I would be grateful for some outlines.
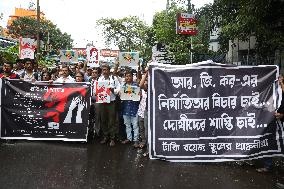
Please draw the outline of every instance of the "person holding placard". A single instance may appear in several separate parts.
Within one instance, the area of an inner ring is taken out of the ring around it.
[[[100,143],[102,144],[106,143],[110,138],[110,144],[109,142],[110,147],[115,145],[115,141],[114,141],[116,134],[117,126],[116,128],[115,119],[115,107],[116,95],[119,93],[120,89],[120,84],[116,77],[110,75],[110,66],[106,64],[105,64],[101,66],[102,71],[102,75],[103,76],[99,77],[98,82],[103,81],[107,81],[109,82],[110,90],[110,103],[102,103],[100,106],[101,119],[101,123],[103,138]]]
[[[139,105],[139,101],[129,100],[123,100],[123,107],[122,111],[123,115],[124,123],[126,127],[126,129],[127,139],[121,142],[124,144],[130,143],[132,140],[132,130],[133,128],[133,137],[134,145],[132,145],[136,148],[139,147],[139,142],[138,140],[139,136],[138,117],[137,110],[138,112]],[[126,91],[130,96],[133,91],[132,86],[138,87],[136,82],[133,82],[133,76],[132,72],[128,71],[125,74],[125,83],[123,86],[124,92]],[[132,124],[132,128],[131,127]]]

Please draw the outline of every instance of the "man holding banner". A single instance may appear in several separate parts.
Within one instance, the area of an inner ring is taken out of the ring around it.
[[[4,78],[15,79],[19,79],[19,76],[17,74],[13,73],[12,74],[12,70],[13,64],[9,62],[5,62],[3,65],[3,73],[0,74],[0,78]]]
[[[282,99],[280,107],[276,110],[275,115],[276,118],[279,125],[283,126],[284,116],[284,102],[283,95],[282,93]],[[273,162],[272,158],[264,158],[263,161],[263,167],[256,169],[256,171],[262,173],[269,172],[272,168]],[[280,76],[278,80],[280,86],[282,90],[283,94],[284,93],[284,85],[283,76]]]
[[[39,79],[38,77],[38,73],[34,71],[34,64],[35,64],[33,60],[28,58],[27,58],[23,60],[25,69],[23,73],[21,74],[20,78],[24,80],[25,81],[30,81],[34,82],[38,80]]]
[[[62,66],[61,73],[62,71],[62,76],[56,80],[56,82],[65,83],[70,83],[75,82],[74,78],[72,78],[69,74],[70,72],[68,66]]]

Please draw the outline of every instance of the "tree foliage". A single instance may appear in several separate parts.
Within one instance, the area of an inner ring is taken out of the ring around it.
[[[190,62],[190,50],[194,54],[193,58],[194,62],[199,60],[197,55],[208,53],[209,35],[209,31],[207,28],[206,16],[202,12],[198,12],[199,22],[199,34],[193,37],[193,43],[191,44],[190,36],[180,35],[176,35],[176,13],[187,12],[187,1],[179,0],[173,0],[167,10],[155,13],[153,20],[153,25],[150,27],[146,26],[138,17],[128,17],[120,19],[106,18],[101,19],[96,23],[100,26],[103,26],[103,32],[106,43],[112,43],[118,46],[122,50],[139,50],[143,58],[147,60],[151,60],[152,48],[156,43],[162,43],[166,45],[175,58],[175,64],[185,64]]]
[[[211,6],[203,7],[202,11],[207,15],[209,28],[212,30],[217,27],[217,28],[221,28],[220,39],[222,39],[221,44],[224,50],[228,47],[228,40],[238,38],[245,41],[249,39],[249,36],[255,36],[257,40],[256,49],[260,56],[265,56],[270,55],[274,53],[276,49],[283,49],[284,45],[284,10],[283,12],[284,2],[281,0],[217,0]]]
[[[4,34],[3,33],[3,28],[4,27],[0,26],[0,35]],[[0,13],[0,20],[4,19],[3,18],[3,13]]]
[[[183,64],[190,63],[190,51],[193,52],[193,62],[196,62],[200,60],[198,57],[199,54],[208,54],[209,35],[209,31],[206,24],[206,17],[202,13],[197,11],[198,19],[198,27],[199,32],[197,36],[192,36],[192,43],[189,35],[176,35],[176,17],[177,13],[188,12],[184,7],[177,5],[182,2],[178,1],[173,3],[167,8],[169,9],[156,13],[153,20],[153,28],[155,36],[158,42],[164,43],[168,46],[170,51],[174,54],[176,64]]]
[[[125,17],[121,19],[107,18],[103,18],[97,21],[97,25],[102,27],[103,34],[106,42],[118,46],[119,49],[123,51],[139,51],[142,56],[149,56],[148,51],[149,53],[149,45],[147,44],[151,43],[151,39],[152,33],[151,28],[150,28],[142,21],[137,17],[135,16],[131,16],[129,17]]]
[[[72,46],[73,39],[72,41],[71,36],[66,33],[62,33],[60,29],[50,21],[48,20],[43,20],[43,18],[40,22],[40,39],[46,44],[48,43],[48,39],[49,39],[49,43],[51,46],[52,51],[56,52],[61,49],[70,49]],[[21,17],[19,18],[14,20],[11,25],[7,27],[8,31],[8,34],[12,36],[14,38],[18,38],[21,36],[23,37],[36,38],[37,34],[37,20],[33,18],[29,17]]]
[[[1,63],[6,62],[16,62],[17,58],[18,60],[19,46],[17,45],[12,45],[14,46],[10,46],[3,48],[1,46],[0,51],[0,61]]]

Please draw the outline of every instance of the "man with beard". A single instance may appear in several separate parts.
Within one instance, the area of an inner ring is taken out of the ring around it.
[[[70,73],[68,66],[64,65],[63,67],[62,65],[61,73],[62,71],[62,76],[55,81],[55,82],[64,83],[71,83],[75,82],[75,79],[73,78],[69,75]]]
[[[38,80],[38,73],[36,72],[34,72],[34,62],[30,59],[24,59],[24,62],[25,70],[21,75],[20,77],[25,81],[30,81],[34,82]]]
[[[25,69],[24,70],[24,65],[21,59],[17,59],[16,63],[17,67],[16,71],[15,69],[14,72],[14,73],[18,75],[19,76],[20,76],[24,73]]]
[[[3,73],[0,74],[0,78],[4,78],[15,79],[19,79],[19,76],[17,74],[13,73],[12,74],[13,64],[9,62],[5,62],[3,66]]]

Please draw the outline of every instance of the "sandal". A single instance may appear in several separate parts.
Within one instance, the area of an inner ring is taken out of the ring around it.
[[[145,147],[145,143],[140,143],[139,146],[139,148],[143,149]]]
[[[149,152],[147,152],[143,153],[144,158],[145,157],[148,157],[149,156]]]
[[[136,148],[140,147],[138,142],[136,141],[133,146],[135,148]]]
[[[130,140],[126,139],[127,140],[124,140],[120,143],[124,144],[127,144],[131,142]]]

